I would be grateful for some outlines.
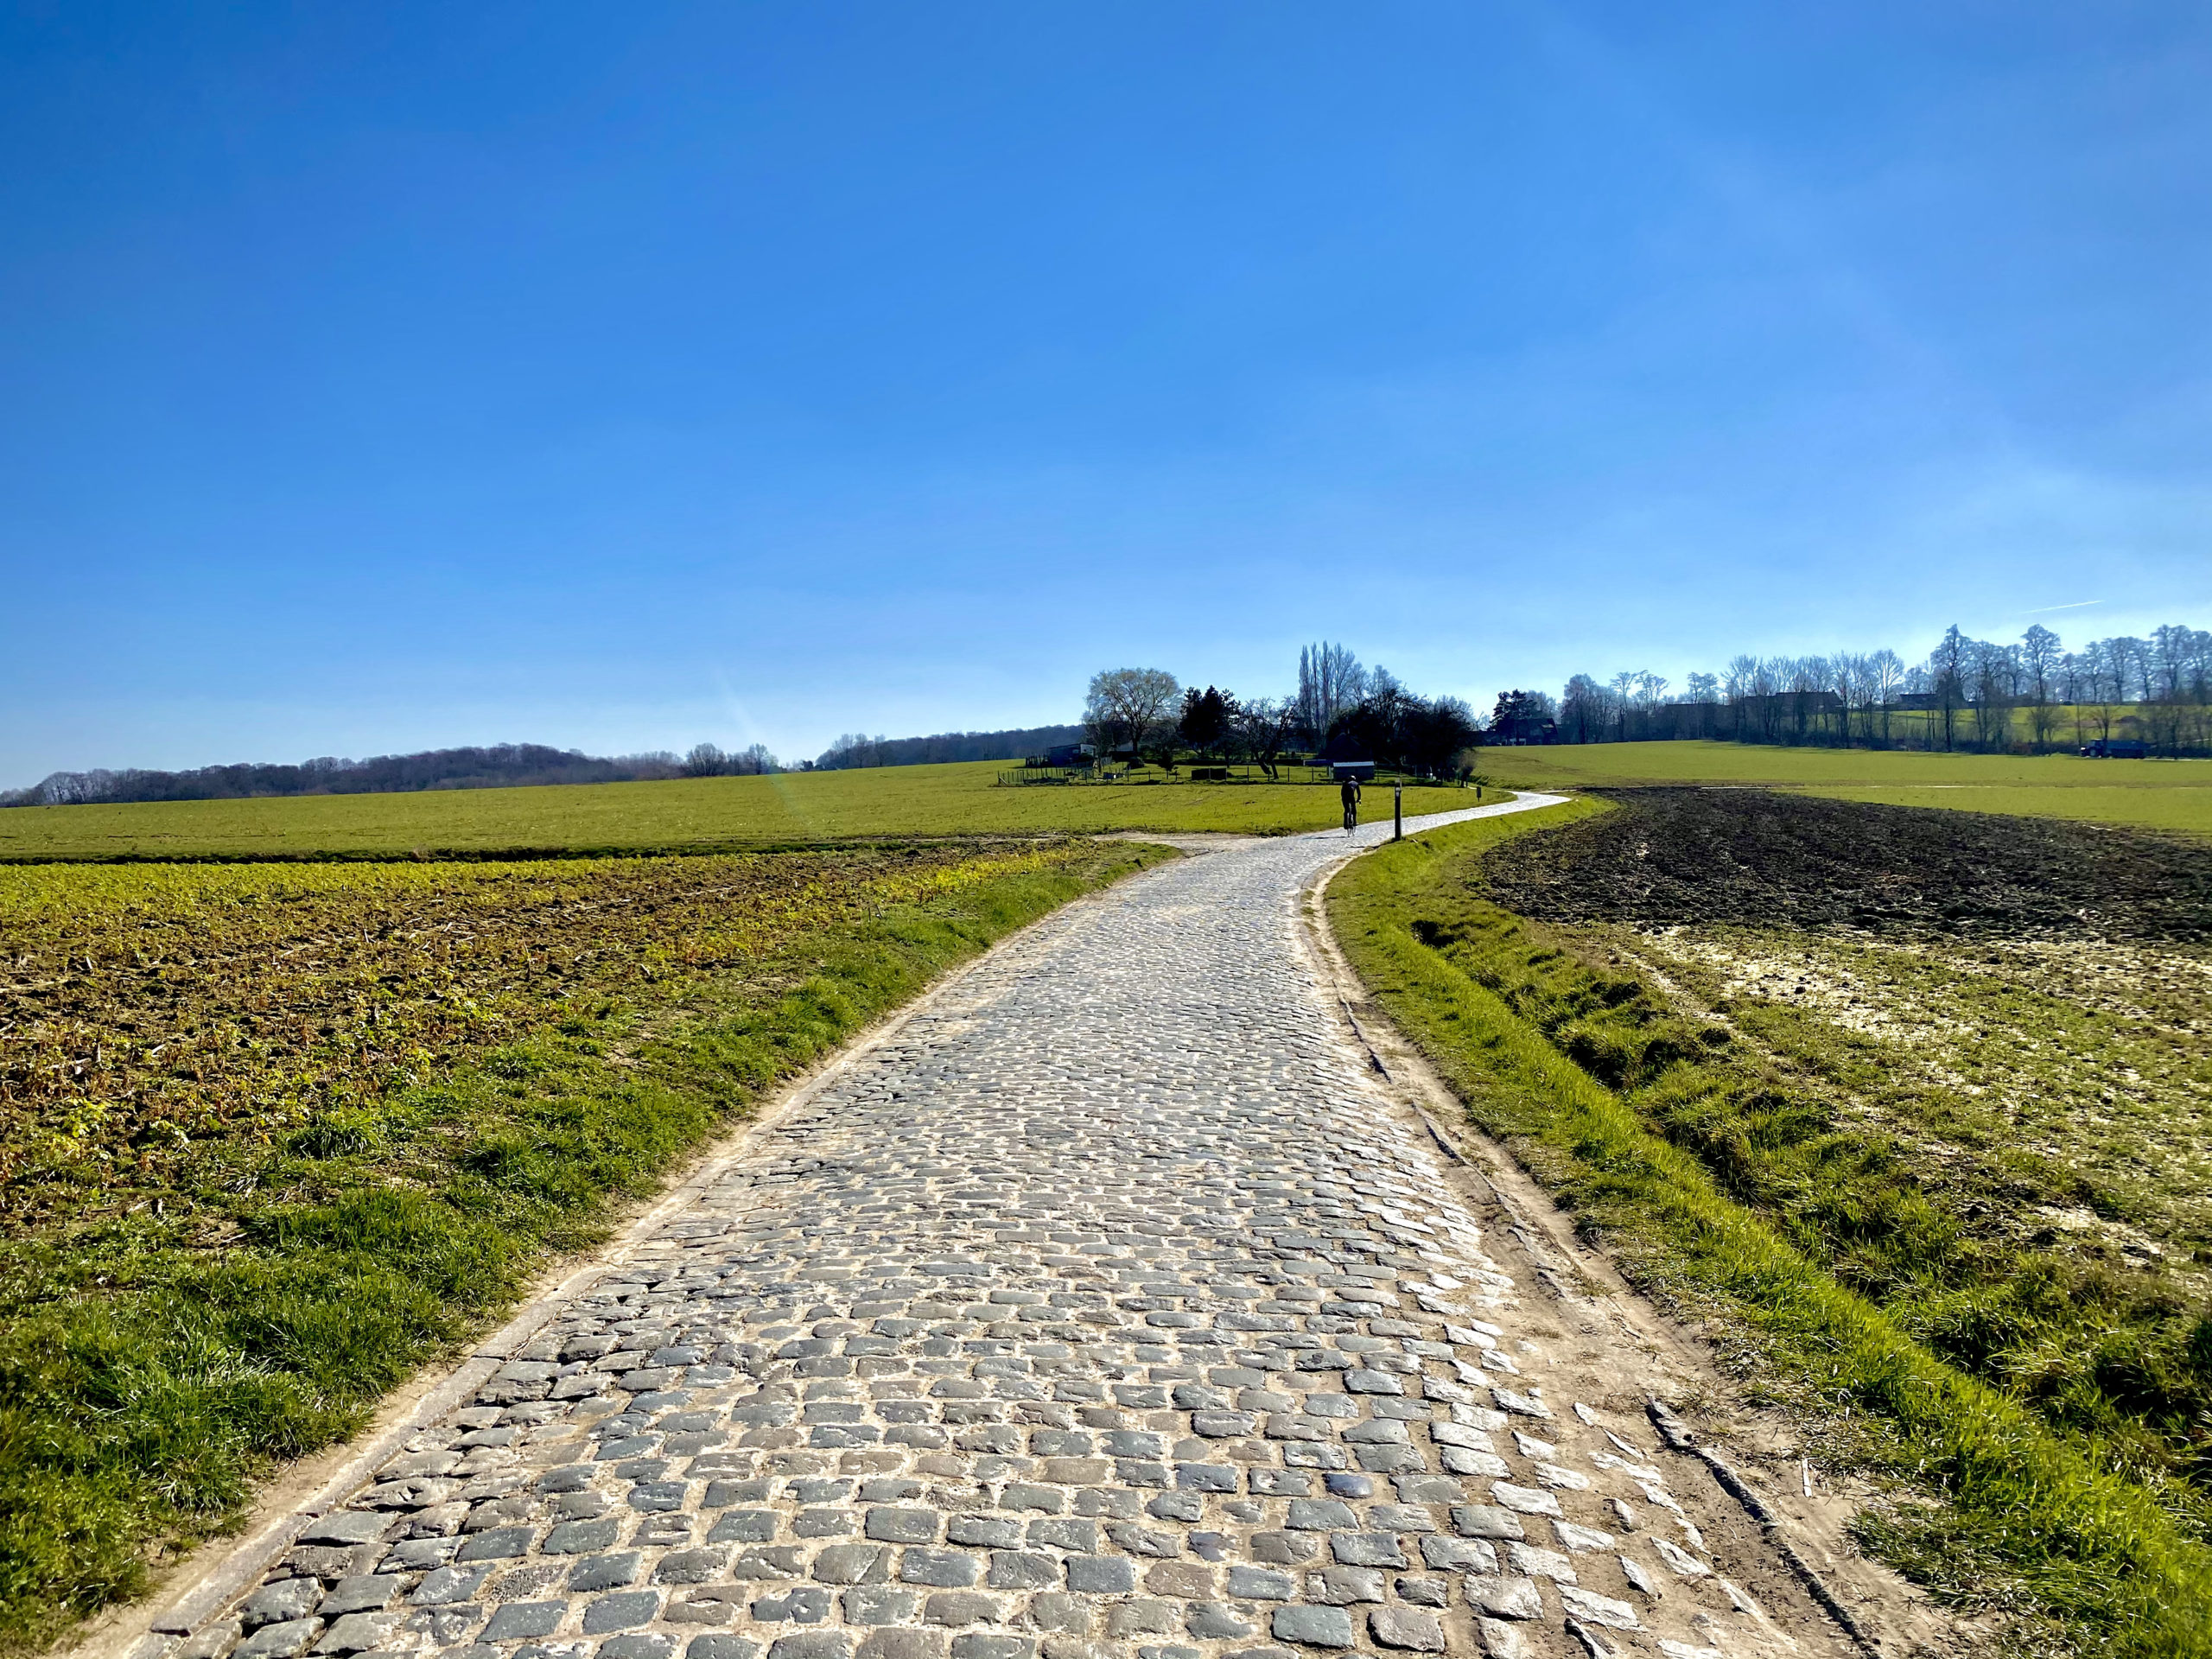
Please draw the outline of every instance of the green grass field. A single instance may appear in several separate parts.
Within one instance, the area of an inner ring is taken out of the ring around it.
[[[1770,747],[1718,742],[1683,741],[1497,749],[1484,753],[1483,771],[1505,786],[1584,788],[1673,783],[1773,786],[1829,797],[1881,804],[2063,817],[2212,836],[2212,760],[2150,761],[2094,760],[2071,756],[2019,756]]]
[[[1285,833],[1334,827],[1341,813],[1333,785],[1135,783],[1115,785],[996,787],[1002,762],[978,763],[645,783],[113,805],[20,808],[0,810],[0,861],[219,857],[405,856],[411,853],[684,849],[800,844],[855,838],[1137,830]],[[1406,793],[1408,815],[1473,804],[1472,791],[1420,788]],[[1389,814],[1388,787],[1370,791],[1364,815]]]
[[[391,857],[413,854],[698,849],[802,844],[865,838],[1130,830],[1283,833],[1332,828],[1338,820],[1336,791],[1329,785],[1160,784],[998,788],[999,762],[634,784],[0,810],[0,861],[174,858]],[[1483,771],[1504,787],[1598,787],[1679,782],[1774,786],[1861,801],[2085,819],[2212,836],[2212,761],[2114,761],[1669,742],[1493,750],[1483,755]],[[1407,813],[1444,811],[1472,803],[1467,791],[1423,788],[1407,791]],[[1363,811],[1369,818],[1389,812],[1389,790],[1373,789]]]

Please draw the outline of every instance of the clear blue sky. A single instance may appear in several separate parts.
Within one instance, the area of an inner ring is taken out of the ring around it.
[[[62,0],[0,7],[0,785],[69,766],[184,765],[523,739],[608,751],[755,741],[803,756],[848,728],[900,734],[1069,719],[1095,668],[1142,664],[1252,693],[1287,690],[1302,639],[1338,638],[1419,688],[1469,696],[1637,667],[1680,677],[1737,652],[1927,646],[1944,623],[2010,638],[2040,615],[2073,639],[2212,616],[2212,10],[2201,4],[987,3],[112,5]]]

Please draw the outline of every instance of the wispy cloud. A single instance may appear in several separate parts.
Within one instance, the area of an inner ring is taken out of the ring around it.
[[[2021,613],[2029,615],[2044,614],[2104,604],[2103,600],[2086,601],[2063,605],[2030,609]]]

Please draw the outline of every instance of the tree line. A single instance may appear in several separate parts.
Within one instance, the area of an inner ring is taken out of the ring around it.
[[[1468,705],[1454,696],[1420,696],[1382,666],[1364,667],[1347,646],[1325,641],[1300,649],[1295,691],[1285,696],[1243,696],[1213,684],[1185,686],[1166,670],[1127,668],[1103,671],[1090,682],[1084,714],[1083,734],[1095,754],[1174,766],[1185,755],[1202,762],[1230,761],[1257,765],[1271,778],[1291,754],[1376,761],[1380,766],[1438,777],[1464,771],[1465,753],[1481,741],[1481,725]]]
[[[54,772],[29,789],[0,793],[0,806],[112,804],[602,783],[753,773],[779,769],[774,756],[760,745],[728,754],[711,743],[702,743],[683,757],[664,751],[606,759],[536,744],[511,744],[444,749],[359,760],[321,757],[294,764],[245,763],[179,771],[130,769]]]
[[[948,733],[898,740],[856,733],[842,734],[810,764],[813,769],[828,770],[1014,759],[1081,741],[1084,728],[1074,724],[982,732]]]
[[[2010,643],[1975,639],[1953,625],[1923,662],[1910,665],[1893,650],[1797,658],[1738,655],[1717,673],[1690,673],[1680,690],[1648,670],[1623,672],[1603,683],[1585,673],[1571,677],[1555,707],[1556,738],[1569,743],[1704,738],[1769,743],[2044,751],[2118,737],[2139,738],[2154,752],[2173,755],[2212,753],[2212,632],[2177,624],[2160,626],[2146,637],[2095,639],[2070,652],[2057,633],[2037,624]]]

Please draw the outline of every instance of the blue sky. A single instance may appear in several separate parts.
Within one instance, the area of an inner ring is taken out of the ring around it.
[[[1249,693],[1287,690],[1301,639],[1338,638],[1421,689],[1468,696],[1636,667],[1681,677],[1737,652],[1927,646],[1945,623],[2011,638],[2039,616],[2072,639],[2212,616],[2212,13],[2202,5],[952,4],[118,5],[0,5],[0,786],[60,766],[195,764],[525,739],[606,751],[759,741],[799,756],[851,728],[902,734],[1069,719],[1096,668],[1152,664]]]

